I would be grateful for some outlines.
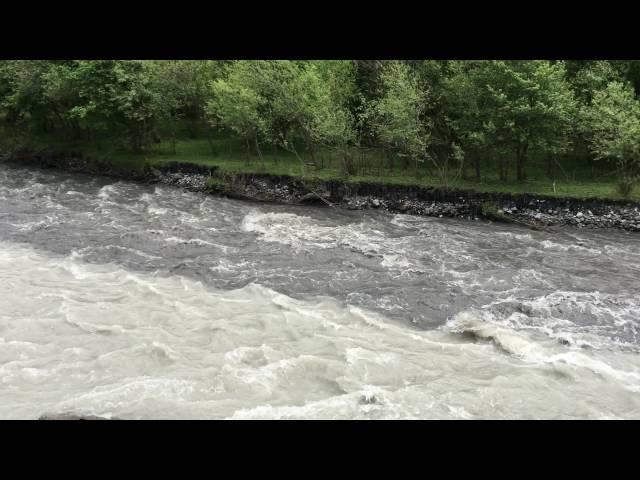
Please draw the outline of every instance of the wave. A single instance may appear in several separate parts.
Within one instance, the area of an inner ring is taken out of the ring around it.
[[[483,306],[484,314],[491,316],[489,321],[520,330],[530,330],[542,333],[561,342],[587,348],[604,349],[615,351],[624,350],[638,352],[640,340],[640,319],[637,314],[640,308],[640,295],[628,296],[597,292],[557,291],[528,299],[518,299],[512,295]]]
[[[381,259],[381,265],[388,268],[408,271],[419,272],[423,271],[419,262],[409,260],[407,253],[407,239],[390,237],[383,232],[364,222],[354,224],[334,226],[323,225],[310,217],[287,213],[262,213],[255,210],[244,216],[240,229],[247,232],[253,232],[259,234],[262,241],[291,246],[297,253],[311,249],[331,249],[344,248],[368,257],[376,257]]]
[[[0,245],[0,333],[0,370],[5,388],[0,389],[0,418],[37,418],[44,413],[73,412],[121,418],[614,418],[640,418],[638,355],[631,352],[590,349],[564,344],[540,333],[499,324],[501,320],[520,317],[491,306],[484,312],[460,312],[442,330],[421,330],[377,313],[321,296],[295,298],[254,283],[235,290],[214,289],[192,279],[133,272],[114,264],[87,264],[77,256],[56,256],[4,241]]]
[[[202,239],[194,238],[186,239],[174,236],[170,237],[164,238],[164,241],[171,244],[185,246],[189,245],[190,246],[206,247],[207,246],[214,247],[221,250],[225,253],[232,250],[232,247],[215,243],[210,242]]]
[[[81,248],[83,249],[72,250],[71,254],[71,258],[77,258],[79,259],[88,256],[97,252],[115,250],[130,253],[148,260],[156,260],[162,257],[154,255],[145,252],[138,249],[116,245],[108,245],[106,246],[96,246]]]
[[[112,199],[112,195],[119,193],[119,191],[117,185],[113,184],[114,185],[106,185],[100,188],[97,194],[97,197],[103,200],[110,200]]]
[[[563,252],[576,251],[585,252],[596,255],[599,255],[603,253],[602,250],[585,247],[581,245],[575,244],[565,244],[567,245],[559,244],[548,240],[544,240],[539,243],[544,249],[548,249],[557,250]]]
[[[570,344],[545,341],[539,337],[535,338],[523,332],[510,329],[486,320],[487,316],[483,316],[471,311],[465,311],[454,316],[444,327],[447,331],[480,340],[490,341],[501,351],[529,363],[539,364],[568,365],[572,367],[586,369],[603,376],[620,381],[625,389],[634,392],[640,392],[640,372],[635,364],[630,370],[628,364],[617,368],[606,361],[584,352]],[[606,357],[610,361],[612,357]]]

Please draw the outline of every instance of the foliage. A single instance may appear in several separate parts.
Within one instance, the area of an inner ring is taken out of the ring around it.
[[[634,185],[640,178],[640,103],[636,97],[631,86],[620,82],[612,82],[604,89],[595,93],[591,107],[588,112],[587,118],[590,123],[592,135],[591,147],[597,159],[614,158],[620,171],[620,192],[624,195],[630,194]]]
[[[356,177],[371,168],[365,157],[378,150],[385,161],[384,175],[392,176],[396,168],[412,169],[413,177],[434,176],[445,185],[466,178],[468,166],[473,166],[478,181],[497,169],[501,182],[507,182],[515,169],[516,179],[525,184],[534,160],[546,159],[549,177],[557,166],[566,178],[572,155],[594,172],[592,160],[599,159],[602,166],[613,166],[624,191],[637,182],[637,93],[640,86],[640,61],[498,61],[422,60],[400,61],[360,60],[274,60],[264,61],[158,60],[5,60],[0,62],[0,117],[5,137],[29,139],[40,135],[72,142],[87,141],[99,148],[103,144],[118,145],[121,151],[147,152],[167,140],[174,155],[179,137],[206,138],[212,156],[217,154],[215,138],[222,135],[235,139],[230,154],[240,149],[248,165],[255,154],[263,161],[269,149],[274,163],[290,153],[302,167],[325,169],[325,151],[337,158],[342,172]]]
[[[432,125],[430,120],[425,114],[429,99],[429,91],[420,86],[415,75],[407,64],[402,62],[388,62],[381,76],[384,92],[380,99],[371,105],[371,110],[369,114],[372,119],[372,123],[379,139],[388,148],[396,150],[412,159],[415,163],[417,172],[418,162],[425,162],[428,154],[427,149],[429,145]]]
[[[481,89],[481,104],[484,134],[494,145],[506,147],[515,157],[518,180],[526,180],[525,165],[529,149],[552,155],[557,155],[566,151],[569,144],[572,121],[576,106],[573,94],[565,78],[565,69],[562,62],[553,63],[548,61],[482,61],[474,76]]]

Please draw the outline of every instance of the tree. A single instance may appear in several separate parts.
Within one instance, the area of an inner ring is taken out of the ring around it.
[[[307,146],[313,162],[316,163],[315,154],[317,144],[343,146],[353,140],[352,119],[344,104],[349,96],[348,83],[349,69],[339,62],[320,66],[315,62],[293,61],[238,61],[231,64],[227,76],[214,82],[212,89],[212,97],[208,105],[208,113],[213,125],[227,127],[240,136],[253,143],[258,155],[262,158],[260,143],[265,140],[294,153],[304,168],[304,163],[298,153],[297,144],[302,143]]]
[[[300,77],[302,81],[301,88],[311,93],[306,99],[304,110],[306,114],[301,117],[300,127],[313,144],[323,145],[325,148],[334,147],[339,151],[344,173],[349,174],[355,173],[348,148],[350,144],[355,143],[357,135],[354,117],[349,108],[349,101],[355,91],[355,81],[353,63],[341,61],[332,62],[311,62],[306,66],[304,75]]]
[[[0,63],[0,107],[4,114],[5,121],[12,126],[15,135],[21,127],[29,127],[35,124],[41,124],[46,115],[47,109],[43,98],[44,92],[43,75],[51,66],[53,62],[24,60],[11,60]]]
[[[449,134],[448,139],[449,150],[455,155],[462,156],[464,162],[463,169],[470,163],[465,160],[473,155],[476,179],[481,179],[480,154],[485,154],[491,150],[486,133],[483,129],[482,118],[482,112],[480,106],[481,90],[473,75],[477,68],[477,62],[461,61],[448,62],[447,74],[441,82],[441,93],[444,123],[448,128],[439,130]]]
[[[389,148],[409,157],[414,162],[416,175],[418,174],[418,164],[428,158],[427,151],[431,138],[432,123],[425,115],[428,103],[428,92],[420,88],[416,77],[409,66],[402,62],[388,62],[381,76],[384,90],[382,97],[372,105],[369,115],[376,132],[382,143]]]
[[[590,146],[597,159],[611,158],[616,161],[620,176],[619,191],[625,196],[629,195],[640,178],[640,103],[634,93],[632,86],[627,83],[615,81],[608,84],[606,88],[595,93],[587,118],[590,123],[591,137]]]
[[[375,119],[368,114],[371,109],[371,105],[378,101],[382,94],[384,89],[382,78],[382,73],[384,70],[384,62],[379,60],[353,60],[352,62],[354,91],[348,101],[348,107],[351,114],[357,121],[357,129],[360,143],[364,145],[375,145],[378,139],[376,137],[376,128],[371,122]]]
[[[226,78],[221,78],[212,82],[211,87],[212,97],[207,104],[207,113],[212,125],[229,129],[244,139],[247,146],[247,162],[249,162],[250,143],[253,143],[262,161],[262,155],[259,145],[259,136],[266,131],[266,123],[262,114],[265,108],[266,100],[259,92],[257,86],[259,73],[256,69],[254,62],[246,61],[238,61],[232,65]]]
[[[567,72],[567,77],[570,86],[574,92],[577,100],[583,104],[590,104],[596,91],[605,89],[610,82],[622,80],[620,72],[610,61],[582,61],[578,66],[574,66],[571,73]]]
[[[44,116],[53,115],[59,122],[62,129],[69,131],[77,138],[85,132],[89,136],[99,130],[126,138],[131,149],[135,151],[142,151],[151,141],[151,132],[158,114],[157,108],[156,94],[151,87],[150,65],[145,61],[76,60],[56,62],[42,62],[38,80],[40,94],[36,97],[43,109],[37,111],[32,107],[32,113],[42,111]]]
[[[153,87],[159,94],[160,110],[168,121],[172,130],[171,134],[175,137],[175,127],[177,119],[186,119],[189,123],[189,133],[192,138],[196,138],[199,134],[202,127],[206,127],[205,109],[211,94],[210,83],[216,79],[221,77],[228,62],[205,60],[166,60],[149,62],[152,67]],[[209,134],[209,128],[204,128],[205,132]]]
[[[505,146],[515,154],[517,178],[520,182],[526,179],[525,165],[531,148],[553,156],[565,151],[568,146],[573,113],[575,113],[575,102],[573,94],[565,78],[565,68],[562,62],[553,63],[548,61],[488,61],[480,63],[480,67],[474,76],[481,89],[481,106],[483,110],[485,135],[498,148]]]
[[[337,145],[342,153],[342,159],[346,163],[348,154],[346,147],[348,143],[354,140],[353,119],[345,104],[349,86],[342,83],[349,74],[340,69],[345,66],[341,64],[326,65],[321,69],[316,62],[306,62],[298,66],[298,72],[290,78],[289,82],[283,84],[279,94],[274,101],[276,111],[290,119],[291,125],[289,138],[284,138],[284,147],[295,152],[295,142],[297,137],[306,144],[311,155],[312,161],[316,165],[315,151],[318,144],[326,146]],[[351,170],[344,162],[346,172]]]

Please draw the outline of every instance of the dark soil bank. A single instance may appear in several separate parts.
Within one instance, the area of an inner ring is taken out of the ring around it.
[[[571,225],[581,228],[618,228],[630,231],[640,231],[640,204],[635,202],[595,199],[561,198],[529,194],[490,193],[425,187],[336,181],[305,180],[295,177],[260,174],[228,175],[218,173],[214,167],[178,162],[169,162],[162,166],[147,167],[142,171],[130,171],[105,161],[100,162],[83,158],[81,154],[39,154],[29,151],[18,151],[4,157],[4,161],[43,168],[57,168],[69,171],[106,175],[134,180],[178,186],[193,191],[200,191],[245,200],[294,204],[312,204],[357,210],[370,208],[417,215],[465,218],[472,220],[486,218],[491,220],[518,223],[534,228],[556,225]]]

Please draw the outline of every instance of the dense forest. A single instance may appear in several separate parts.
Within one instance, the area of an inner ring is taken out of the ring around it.
[[[640,61],[413,61],[340,60],[336,61],[208,61],[177,60],[155,61],[89,60],[33,61],[0,61],[0,120],[4,147],[28,143],[31,138],[55,138],[101,146],[107,142],[124,151],[146,153],[161,143],[176,152],[176,144],[183,138],[203,139],[215,155],[219,138],[232,139],[233,153],[258,168],[267,169],[284,156],[303,165],[324,169],[328,151],[341,175],[352,176],[374,171],[380,178],[400,171],[417,179],[429,176],[445,186],[460,178],[482,179],[493,174],[498,182],[526,183],[535,165],[535,175],[569,180],[571,170],[584,172],[592,178],[605,176],[615,183],[620,195],[629,196],[640,178]]]

